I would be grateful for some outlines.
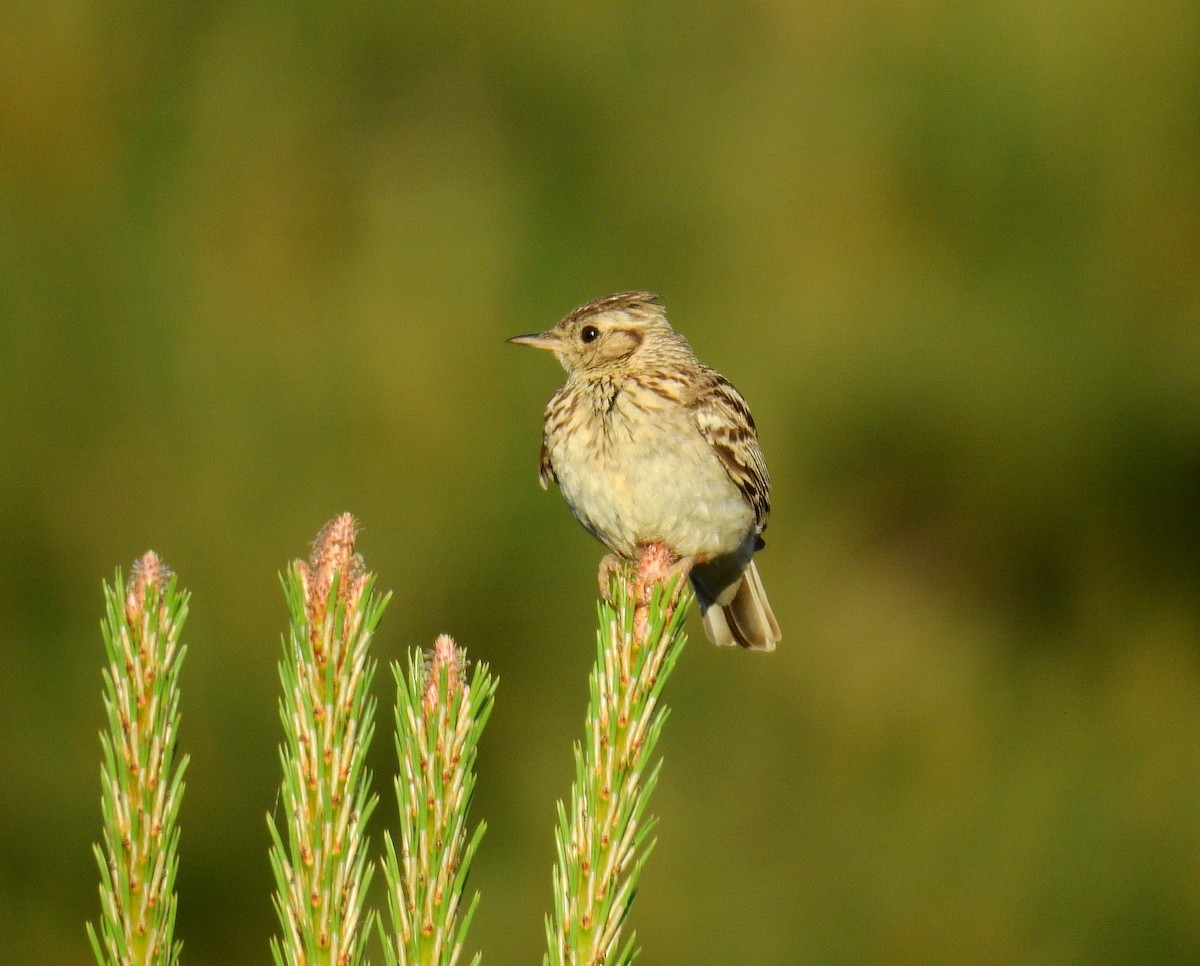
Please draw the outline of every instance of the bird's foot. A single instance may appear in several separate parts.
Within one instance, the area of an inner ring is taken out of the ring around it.
[[[636,579],[639,589],[668,578],[673,573],[673,568],[677,566],[678,558],[665,544],[656,542],[639,546],[636,553]]]
[[[663,582],[672,587],[671,594],[667,602],[667,609],[670,613],[676,608],[682,590],[693,567],[703,560],[697,557],[679,557],[665,544],[653,543],[642,546],[638,551],[634,591],[635,595],[635,625],[644,630],[645,619],[655,585]]]
[[[597,575],[600,597],[609,604],[615,603],[611,592],[611,582],[614,575],[622,568],[623,562],[622,558],[614,553],[609,553],[600,562]]]
[[[702,557],[679,557],[663,543],[651,543],[640,546],[636,551],[632,575],[635,608],[647,609],[655,584],[666,583],[673,587],[667,606],[673,610],[676,605],[693,567],[705,561]],[[597,576],[601,598],[610,604],[614,603],[611,586],[613,577],[625,569],[629,561],[615,553],[609,553],[600,561]]]
[[[704,562],[704,558],[699,556],[691,556],[678,559],[672,564],[664,579],[672,586],[671,594],[668,605],[671,610],[675,608],[683,589],[688,583],[688,579],[693,568]]]
[[[678,557],[666,544],[650,543],[639,548],[636,560],[637,564],[636,579],[640,588],[661,582],[676,582],[672,602],[677,599],[679,591],[694,566],[705,562],[702,556]]]

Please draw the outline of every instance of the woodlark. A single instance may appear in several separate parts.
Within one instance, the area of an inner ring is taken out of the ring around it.
[[[719,373],[699,363],[685,338],[670,326],[655,294],[633,291],[600,298],[579,307],[546,332],[516,337],[508,341],[554,352],[569,376],[547,404],[540,460],[540,483],[557,482],[573,514],[590,532],[619,556],[632,559],[644,544],[663,543],[687,566],[702,613],[706,634],[713,643],[772,651],[781,635],[753,561],[769,516],[769,477],[749,408],[737,390]]]

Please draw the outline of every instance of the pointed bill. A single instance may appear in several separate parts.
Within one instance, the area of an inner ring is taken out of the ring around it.
[[[553,330],[548,330],[544,332],[517,336],[506,340],[512,344],[522,345],[549,351],[556,351],[560,346],[560,336]]]

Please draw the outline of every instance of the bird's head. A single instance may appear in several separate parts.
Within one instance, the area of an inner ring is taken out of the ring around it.
[[[659,296],[646,292],[626,292],[593,300],[575,309],[552,328],[540,333],[514,337],[508,342],[552,351],[570,376],[607,373],[626,367],[636,360],[667,350],[690,352],[684,339],[672,329],[659,302]]]

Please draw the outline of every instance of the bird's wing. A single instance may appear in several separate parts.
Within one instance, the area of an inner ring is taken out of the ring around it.
[[[556,475],[552,464],[548,445],[545,437],[543,437],[540,450],[539,459],[539,480],[542,487],[546,489],[551,481],[558,483],[558,479]]]
[[[713,448],[731,478],[754,509],[756,529],[759,533],[766,528],[770,508],[769,497],[770,479],[758,439],[754,420],[743,397],[729,381],[713,370],[708,370],[703,379],[697,381],[695,392],[687,405],[699,431]]]
[[[547,489],[550,482],[558,483],[558,478],[551,459],[549,441],[551,434],[559,430],[564,414],[569,408],[567,404],[566,387],[564,383],[552,396],[546,405],[543,417],[543,434],[539,456],[539,481],[543,489]]]

